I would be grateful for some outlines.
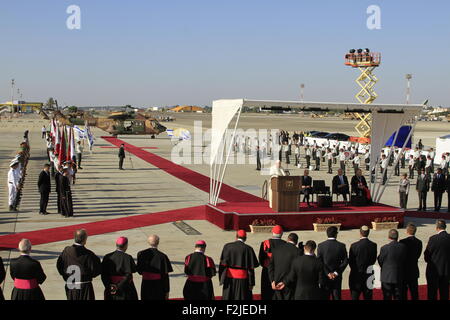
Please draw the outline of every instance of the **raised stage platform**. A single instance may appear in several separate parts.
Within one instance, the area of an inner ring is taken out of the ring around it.
[[[364,225],[371,227],[371,222],[377,218],[394,217],[399,221],[399,226],[402,226],[404,218],[404,210],[394,207],[381,204],[375,204],[370,206],[358,207],[347,205],[339,202],[333,204],[332,208],[319,208],[314,202],[313,207],[308,208],[305,203],[301,203],[299,207],[299,212],[276,213],[270,208],[268,201],[261,201],[257,202],[227,202],[221,203],[216,206],[210,204],[206,205],[206,219],[224,230],[235,230],[242,229],[249,230],[249,225],[256,219],[273,219],[278,224],[282,225],[285,230],[313,230],[313,224],[319,218],[333,218],[342,224],[342,229],[357,229]]]

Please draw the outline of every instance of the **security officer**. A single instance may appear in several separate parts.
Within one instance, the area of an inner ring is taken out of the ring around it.
[[[19,161],[15,160],[13,160],[10,165],[10,169],[8,173],[8,178],[9,200],[9,211],[17,211],[16,204],[16,199],[19,187],[20,175],[19,168],[18,170],[19,165]]]

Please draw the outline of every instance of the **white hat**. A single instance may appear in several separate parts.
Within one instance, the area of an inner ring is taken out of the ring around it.
[[[13,160],[12,162],[11,160],[10,167],[12,167],[17,164],[19,164],[19,161],[15,160]]]

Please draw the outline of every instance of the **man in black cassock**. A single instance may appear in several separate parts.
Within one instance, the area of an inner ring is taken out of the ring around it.
[[[168,274],[173,271],[170,261],[167,255],[158,250],[158,247],[160,239],[157,235],[151,235],[148,240],[150,248],[139,252],[137,256],[137,270],[140,275],[142,275],[141,292],[141,300],[168,300],[170,289],[169,276]]]
[[[21,254],[20,258],[12,259],[10,263],[10,273],[11,277],[14,281],[14,286],[11,297],[11,300],[46,300],[39,285],[43,283],[46,279],[46,276],[39,261],[36,260],[30,257],[31,249],[31,242],[27,239],[22,239],[19,244],[19,250]]]
[[[183,291],[184,300],[215,300],[213,285],[211,278],[216,275],[216,268],[213,259],[205,255],[206,245],[206,241],[200,240],[195,243],[195,252],[188,255],[185,259],[185,274],[187,275],[187,279]]]
[[[43,169],[40,174],[38,180],[38,187],[40,194],[40,209],[39,214],[46,215],[48,214],[47,209],[49,199],[49,195],[51,191],[50,164],[45,164]]]
[[[4,266],[2,258],[0,256],[0,286],[3,281],[4,281],[6,276],[6,272]],[[0,301],[6,300],[4,298],[4,296],[1,287],[0,288]]]
[[[73,216],[73,207],[72,194],[70,185],[69,172],[67,168],[66,168],[64,169],[63,170],[63,174],[61,178],[60,191],[61,205],[62,213],[66,218],[69,217]]]
[[[221,254],[219,272],[220,284],[223,285],[223,300],[253,300],[252,291],[255,284],[255,276],[254,269],[258,267],[259,264],[255,254],[253,248],[245,244],[246,238],[246,234],[245,230],[239,230],[237,233],[237,238],[235,242],[225,244]]]
[[[352,244],[349,251],[349,264],[350,268],[349,285],[352,300],[358,300],[362,293],[364,300],[372,300],[373,296],[373,286],[368,285],[368,279],[373,275],[373,265],[375,264],[377,257],[377,244],[368,239],[370,231],[369,226],[362,226],[360,229],[360,240]]]
[[[262,268],[261,277],[261,300],[272,300],[274,294],[274,290],[272,288],[271,280],[269,276],[268,269],[272,254],[272,250],[279,245],[286,243],[281,239],[283,232],[282,227],[277,225],[272,228],[272,238],[261,242],[259,252],[259,263]]]
[[[273,300],[294,300],[295,287],[291,286],[286,286],[281,290],[277,290],[277,283],[286,282],[286,279],[291,269],[292,263],[295,259],[303,254],[297,247],[298,237],[295,233],[291,233],[288,237],[288,241],[278,245],[271,250],[272,254],[268,268],[269,278],[271,282],[272,289],[274,290]]]
[[[63,175],[62,172],[62,168],[60,165],[57,169],[54,177],[55,181],[55,191],[57,195],[57,208],[58,214],[62,214],[62,205],[61,194],[62,196],[61,187],[62,179]]]
[[[80,229],[75,231],[74,244],[65,248],[57,260],[57,270],[66,282],[65,286],[66,294],[68,300],[95,300],[95,296],[91,280],[101,274],[101,261],[94,253],[85,247],[88,236],[86,230]]]
[[[124,144],[120,144],[122,145],[120,146],[118,155],[119,159],[119,170],[124,170],[123,167],[123,162],[125,158],[125,155]]]
[[[132,256],[126,253],[128,246],[128,239],[125,237],[119,237],[116,241],[116,251],[108,254],[103,258],[101,279],[105,287],[105,300],[138,300],[138,296],[136,288],[133,281],[133,275],[137,270],[135,262]]]
[[[280,290],[285,286],[295,287],[295,291],[294,300],[323,300],[324,295],[322,290],[325,280],[325,276],[322,262],[315,256],[314,252],[316,248],[316,242],[309,240],[304,246],[304,255],[295,258],[291,266],[290,272],[286,278],[285,282],[278,284]]]

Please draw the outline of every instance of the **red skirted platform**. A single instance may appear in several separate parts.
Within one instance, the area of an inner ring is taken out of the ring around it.
[[[212,223],[225,230],[233,230],[244,229],[249,230],[249,225],[256,219],[273,219],[287,230],[312,230],[317,218],[333,218],[342,223],[342,229],[355,229],[359,228],[363,225],[371,226],[371,222],[378,218],[391,217],[395,217],[401,227],[404,217],[404,210],[381,204],[362,207],[346,206],[342,203],[335,203],[332,208],[319,208],[315,206],[308,208],[302,203],[298,212],[278,213],[274,212],[269,206],[268,201],[258,202],[229,202],[221,203],[216,206],[206,205],[206,219]]]

